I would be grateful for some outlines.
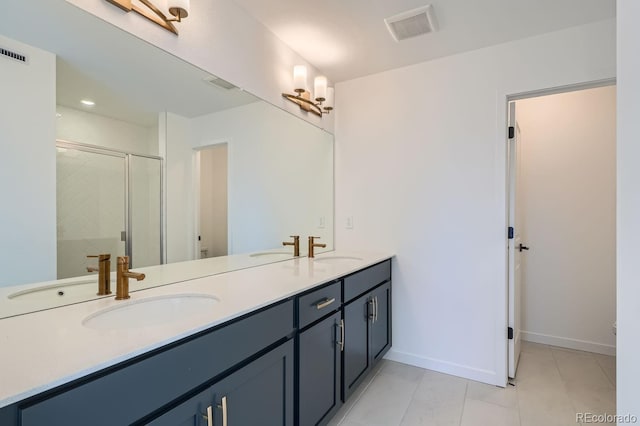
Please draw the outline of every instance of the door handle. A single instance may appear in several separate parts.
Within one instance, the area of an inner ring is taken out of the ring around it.
[[[373,323],[375,319],[375,311],[374,298],[371,298],[367,303],[367,311],[368,317],[372,322]]]
[[[341,339],[338,343],[340,346],[340,351],[342,352],[344,351],[345,341],[345,334],[344,319],[341,319],[340,324],[338,324],[338,326],[340,329]]]
[[[374,303],[375,309],[375,317],[374,322],[377,322],[378,320],[378,296],[375,296],[374,301],[376,302]]]
[[[521,242],[517,248],[520,252],[524,251],[525,250],[529,250],[530,248],[526,246],[524,246]]]
[[[213,426],[213,411],[212,406],[208,406],[206,412],[208,413],[205,415],[203,415],[203,417],[206,421],[207,419],[207,426]]]
[[[221,400],[221,404],[217,405],[222,411],[222,426],[228,426],[228,421],[227,402],[227,398],[225,395]]]

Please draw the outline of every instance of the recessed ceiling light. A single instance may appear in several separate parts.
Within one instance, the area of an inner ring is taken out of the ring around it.
[[[81,103],[86,106],[90,106],[90,107],[95,105],[95,102],[87,99],[83,99],[82,101],[81,99]]]
[[[62,117],[62,113],[57,112],[56,115],[57,119],[58,118]]]

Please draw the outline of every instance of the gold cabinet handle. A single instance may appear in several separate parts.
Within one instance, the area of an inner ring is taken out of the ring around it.
[[[222,409],[222,426],[228,426],[228,422],[227,401],[227,397],[225,396],[226,397],[222,397],[221,402],[222,403],[217,406]],[[214,425],[210,425],[208,426],[212,426]]]
[[[341,339],[338,343],[340,346],[340,351],[342,352],[344,351],[345,341],[345,332],[344,319],[341,319],[339,326],[340,329]]]
[[[373,323],[375,319],[375,311],[374,298],[371,298],[368,302],[368,306],[367,311],[368,309],[368,316],[369,318],[372,322]],[[369,306],[370,308],[370,313],[369,310]]]
[[[330,298],[332,299],[325,299],[324,301],[320,302],[319,301],[316,305],[317,310],[323,309],[324,308],[330,305],[335,302],[335,298]]]
[[[378,318],[378,298],[376,295],[374,298],[374,323],[377,322]]]
[[[213,410],[212,406],[208,406],[207,409],[207,414],[202,416],[204,417],[203,418],[207,420],[207,426],[213,426]]]

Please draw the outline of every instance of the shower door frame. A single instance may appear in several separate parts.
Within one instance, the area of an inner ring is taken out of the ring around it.
[[[124,162],[125,200],[124,231],[126,236],[125,241],[125,255],[130,257],[133,262],[132,254],[133,248],[132,231],[133,213],[131,207],[132,179],[130,179],[131,171],[130,157],[133,156],[156,160],[160,160],[160,174],[159,178],[160,182],[160,216],[159,220],[160,226],[160,264],[166,264],[165,243],[165,235],[164,220],[165,212],[164,208],[165,202],[164,173],[164,160],[162,157],[139,153],[130,151],[126,151],[94,145],[58,139],[56,141],[56,148],[73,149],[86,152],[123,158]]]

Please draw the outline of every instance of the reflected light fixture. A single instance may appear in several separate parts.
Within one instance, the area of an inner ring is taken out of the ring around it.
[[[314,114],[320,117],[324,114],[328,114],[333,110],[334,104],[334,88],[328,86],[327,78],[323,76],[316,77],[314,81],[314,92],[313,99],[311,94],[307,89],[307,68],[303,65],[295,65],[293,71],[294,89],[295,95],[286,93],[281,94],[283,97],[299,106],[303,110]]]
[[[189,15],[190,7],[190,0],[152,0],[119,0],[105,0],[127,12],[133,11],[162,27],[174,34],[178,35],[178,31],[172,22],[180,22]],[[172,18],[167,18],[166,10]],[[142,6],[135,4],[139,2]]]

